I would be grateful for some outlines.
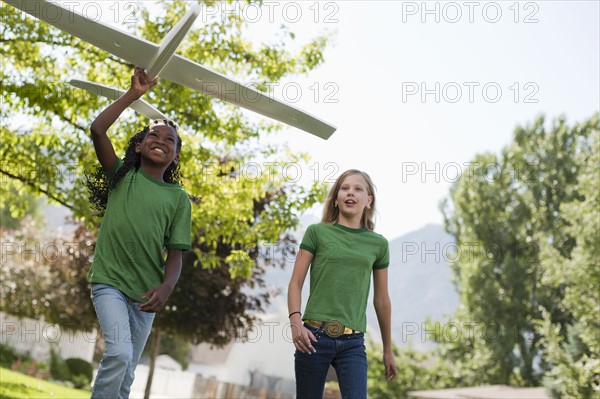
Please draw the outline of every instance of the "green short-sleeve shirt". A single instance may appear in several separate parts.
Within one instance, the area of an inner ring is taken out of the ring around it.
[[[306,231],[300,247],[314,255],[310,268],[310,292],[303,318],[323,321],[338,320],[347,327],[360,331],[366,332],[366,309],[370,288],[372,269],[381,269],[389,266],[389,245],[387,240],[381,235],[365,228],[354,229],[338,224],[319,223],[310,225]]]
[[[88,275],[88,281],[92,283],[101,283],[113,286],[135,301],[144,302],[140,296],[163,281],[165,257],[165,249],[189,250],[191,246],[191,203],[188,195],[181,186],[157,180],[139,168],[128,172],[110,193],[97,240],[92,266]],[[106,173],[110,179],[124,163],[118,159],[112,169]]]

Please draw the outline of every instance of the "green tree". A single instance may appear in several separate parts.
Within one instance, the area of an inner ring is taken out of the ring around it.
[[[158,313],[154,323],[152,334],[146,349],[150,356],[150,363],[149,383],[146,388],[147,396],[149,396],[155,357],[161,353],[166,353],[175,358],[182,354],[172,349],[169,343],[174,336],[192,343],[207,342],[221,347],[233,339],[245,339],[258,321],[257,315],[269,301],[269,294],[262,279],[268,259],[263,256],[259,257],[257,249],[248,252],[256,264],[251,268],[251,278],[240,276],[231,277],[231,256],[225,257],[220,266],[204,267],[196,252],[184,252],[182,273],[179,282],[173,292],[165,309]],[[221,243],[219,250],[228,253],[232,252],[230,246]],[[201,248],[198,242],[193,242],[193,248]],[[291,243],[291,239],[287,238],[285,243]],[[167,341],[167,347],[161,346]]]
[[[568,310],[573,316],[573,321],[565,326],[553,323],[550,315],[546,312],[543,319],[538,325],[548,351],[548,361],[551,367],[545,379],[545,384],[556,397],[592,397],[600,395],[600,208],[600,131],[596,122],[589,139],[590,151],[580,151],[576,156],[581,169],[578,175],[577,184],[569,188],[578,194],[575,200],[561,206],[561,213],[571,222],[566,232],[575,239],[575,245],[569,256],[565,256],[548,244],[543,244],[541,262],[543,270],[543,281],[547,284],[564,288],[564,296],[555,306]],[[579,128],[586,129],[585,124]]]
[[[460,308],[450,321],[464,328],[469,327],[471,334],[463,334],[461,339],[442,343],[444,354],[452,361],[466,363],[465,375],[478,382],[513,384],[532,386],[539,384],[543,375],[548,369],[548,349],[543,341],[544,336],[535,323],[547,317],[553,325],[559,326],[564,338],[566,325],[574,323],[573,309],[558,305],[565,297],[567,286],[545,280],[546,272],[541,249],[548,247],[559,257],[570,258],[579,239],[572,231],[573,218],[562,210],[565,205],[582,198],[582,193],[576,188],[582,169],[581,154],[590,155],[592,138],[598,128],[598,119],[596,115],[579,125],[569,127],[564,119],[556,120],[548,130],[543,117],[531,126],[515,130],[513,143],[503,149],[500,156],[488,153],[475,156],[472,166],[451,189],[450,196],[442,206],[447,229],[456,239],[459,250],[453,266],[460,295]]]
[[[76,75],[93,81],[126,87],[133,66],[78,39],[25,15],[2,2],[1,55],[9,63],[1,72],[3,94],[0,172],[5,181],[1,195],[3,211],[9,203],[11,215],[28,205],[26,195],[10,196],[11,190],[43,196],[70,209],[75,217],[94,229],[99,225],[88,203],[84,173],[97,165],[88,132],[88,124],[107,102],[70,88],[65,82]],[[253,122],[237,108],[205,95],[163,80],[148,96],[161,110],[184,126],[181,165],[185,186],[190,193],[200,198],[201,204],[193,207],[193,233],[198,246],[194,249],[204,268],[228,264],[232,276],[250,277],[254,263],[250,254],[263,242],[277,242],[284,238],[287,230],[296,226],[299,213],[319,201],[324,189],[318,181],[309,187],[298,186],[284,174],[281,166],[293,163],[303,164],[307,155],[293,152],[285,145],[262,144],[260,140],[270,133],[280,130],[281,126],[270,122]],[[263,85],[290,75],[307,72],[321,63],[326,38],[318,37],[303,47],[296,55],[285,50],[292,34],[257,47],[245,39],[249,27],[238,15],[228,14],[226,19],[217,18],[192,31],[180,49],[182,55],[229,75],[242,75]],[[176,1],[160,5],[163,9],[156,17],[143,10],[139,23],[131,31],[150,40],[158,41],[184,11],[185,1]],[[122,152],[127,139],[146,122],[132,113],[122,117],[112,130],[115,147]]]
[[[85,278],[93,251],[94,237],[85,226],[79,225],[72,235],[59,231],[47,231],[42,224],[35,222],[30,216],[19,220],[19,227],[15,229],[2,229],[2,258],[0,262],[0,310],[17,316],[37,319],[44,318],[47,322],[56,323],[67,329],[88,331],[97,325],[94,311],[89,296],[89,289]]]
[[[44,304],[37,293],[44,292],[50,281],[50,274],[46,267],[39,267],[42,262],[42,248],[48,241],[43,238],[36,224],[29,216],[20,221],[20,227],[16,229],[2,229],[2,250],[0,264],[0,310],[4,311],[17,316],[38,319],[43,316]]]
[[[368,397],[383,399],[407,398],[408,392],[418,390],[439,389],[452,386],[451,371],[446,363],[435,358],[435,352],[421,352],[415,351],[409,346],[402,349],[393,344],[393,350],[397,366],[398,373],[395,379],[391,381],[385,378],[383,359],[383,352],[380,344],[370,341],[367,348],[368,370]]]
[[[5,178],[2,196],[6,199],[12,187],[43,196],[72,210],[75,217],[92,226],[97,225],[88,202],[84,174],[97,165],[88,132],[89,123],[108,102],[70,87],[66,82],[75,75],[105,84],[127,87],[133,66],[78,39],[25,15],[2,2],[1,53],[8,66],[1,71],[3,99],[1,141],[2,162],[0,172]],[[298,212],[311,207],[322,193],[317,184],[307,188],[297,186],[283,173],[282,166],[306,161],[306,155],[295,153],[286,146],[262,144],[261,139],[280,129],[281,125],[265,121],[253,122],[238,108],[168,81],[162,81],[148,96],[149,100],[184,127],[181,165],[184,182],[190,193],[201,198],[203,204],[193,208],[194,232],[204,246],[205,266],[220,264],[216,254],[218,242],[233,243],[244,249],[236,255],[237,263],[233,268],[234,273],[250,274],[242,252],[255,247],[258,241],[275,242],[283,232],[297,223]],[[321,63],[326,37],[318,37],[301,48],[297,54],[290,54],[285,47],[292,39],[290,34],[257,47],[245,39],[250,29],[239,16],[229,13],[225,19],[217,18],[190,32],[179,51],[183,55],[227,75],[242,76],[261,87],[291,75],[307,72]],[[157,17],[143,11],[136,26],[131,28],[135,34],[157,42],[184,12],[185,1],[163,3]],[[131,113],[122,117],[111,130],[116,150],[122,153],[127,139],[147,122],[142,118]],[[10,197],[11,212],[17,212],[27,204],[22,196]],[[257,216],[255,202],[262,203]]]
[[[5,197],[7,197],[6,202],[0,210],[0,228],[11,229],[19,228],[21,219],[26,216],[30,216],[37,224],[43,224],[43,216],[42,211],[44,204],[45,206],[43,199],[30,193],[19,193],[17,190],[13,188],[11,193]],[[26,201],[28,201],[27,205],[18,209],[17,208],[11,209],[11,202],[9,197],[14,197],[25,194],[26,196]],[[4,177],[0,177],[0,185],[4,179]]]
[[[223,281],[223,271],[232,279],[229,285],[240,285],[235,278],[250,279],[249,286],[258,275],[256,254],[261,243],[287,243],[286,232],[297,225],[299,214],[321,200],[324,194],[323,184],[316,181],[309,187],[298,185],[285,174],[284,165],[305,165],[308,156],[292,151],[286,144],[266,144],[264,138],[283,127],[271,121],[251,119],[238,108],[168,81],[162,81],[145,98],[182,126],[183,145],[180,161],[185,189],[201,200],[192,209],[195,266],[216,271],[204,277]],[[27,205],[24,195],[10,196],[13,191],[41,196],[70,209],[75,218],[95,232],[100,222],[90,208],[85,187],[85,175],[92,172],[97,164],[88,131],[90,122],[108,102],[70,87],[66,82],[75,77],[122,88],[127,87],[133,66],[45,23],[29,17],[1,2],[0,53],[6,64],[0,72],[2,96],[0,142],[0,173],[5,179],[0,196],[0,207],[18,216]],[[252,34],[251,27],[237,15],[231,13],[207,21],[190,32],[177,52],[216,71],[254,84],[265,91],[270,83],[308,72],[321,64],[328,36],[319,36],[300,47],[296,53],[289,52],[295,35],[285,26],[271,43],[254,44],[246,38]],[[134,16],[137,23],[128,27],[132,33],[158,43],[186,10],[186,2],[178,0],[157,4],[161,11],[150,14],[146,9]],[[128,138],[148,122],[131,112],[122,116],[110,132],[117,153],[123,153]],[[194,307],[206,307],[209,311],[214,301],[194,302],[187,300],[178,305],[177,317]],[[191,287],[184,278],[178,286],[188,293],[202,288],[207,283],[201,280]],[[181,318],[185,322],[170,326],[188,337],[190,318]],[[176,307],[177,291],[173,295],[172,310]],[[261,310],[260,302],[255,302],[254,310]]]

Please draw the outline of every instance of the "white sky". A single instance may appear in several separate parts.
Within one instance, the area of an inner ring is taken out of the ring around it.
[[[515,126],[532,123],[541,113],[552,119],[563,114],[570,123],[584,120],[600,109],[599,1],[475,2],[433,2],[369,1],[318,2],[321,24],[314,23],[315,2],[308,2],[303,16],[307,21],[303,29],[313,32],[329,29],[337,30],[333,45],[325,52],[326,63],[305,80],[297,80],[303,94],[296,105],[336,125],[338,129],[327,142],[292,128],[286,135],[292,148],[310,152],[314,169],[305,171],[311,178],[317,169],[321,180],[335,170],[324,165],[334,163],[339,173],[351,167],[368,171],[376,185],[379,216],[376,230],[391,239],[430,223],[444,223],[438,204],[446,196],[458,170],[465,170],[475,154],[487,151],[499,153],[502,147],[510,143]],[[321,89],[322,96],[318,102],[313,98],[316,82]],[[339,22],[323,23],[324,15],[336,18]],[[326,94],[339,101],[335,104],[323,101]],[[334,95],[331,85],[324,91],[326,83],[333,83],[338,90]],[[288,8],[287,20],[294,18],[293,9]],[[423,89],[429,91],[422,100]]]
[[[276,138],[288,142],[292,149],[310,153],[312,160],[302,172],[302,183],[316,179],[333,181],[344,169],[357,168],[369,173],[377,186],[378,216],[377,231],[392,239],[430,223],[443,223],[438,204],[446,195],[458,172],[469,168],[467,163],[478,153],[489,151],[497,153],[511,141],[514,127],[530,123],[542,113],[551,119],[564,114],[570,123],[584,120],[600,109],[600,10],[598,1],[460,1],[456,2],[420,1],[266,1],[262,10],[242,2],[236,6],[218,3],[212,9],[205,8],[196,23],[238,12],[248,23],[252,41],[273,41],[276,28],[286,23],[302,44],[319,33],[336,32],[325,54],[325,64],[305,77],[288,80],[274,87],[273,94],[337,126],[337,131],[326,141],[293,128],[286,129]],[[152,9],[152,2],[91,2],[103,6],[102,19],[117,25],[137,22],[131,13],[139,4]],[[86,8],[86,2],[70,2],[76,11],[94,17],[95,7]]]

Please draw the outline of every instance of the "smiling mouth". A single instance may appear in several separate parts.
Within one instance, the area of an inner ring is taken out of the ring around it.
[[[355,205],[356,203],[356,201],[352,200],[346,200],[344,203],[347,205]]]
[[[166,151],[161,148],[157,147],[155,147],[151,149],[151,151],[156,152],[162,154],[166,154]]]

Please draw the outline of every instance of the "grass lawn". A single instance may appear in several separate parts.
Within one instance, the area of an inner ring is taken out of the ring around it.
[[[25,398],[48,399],[88,399],[91,392],[82,390],[69,388],[51,382],[38,379],[19,373],[4,368],[0,368],[0,399],[18,399]]]

